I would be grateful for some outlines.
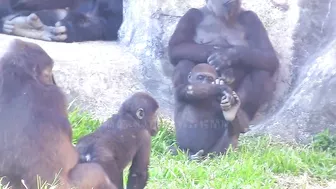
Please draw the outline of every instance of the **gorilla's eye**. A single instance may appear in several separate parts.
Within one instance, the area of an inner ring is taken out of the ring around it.
[[[213,77],[210,77],[210,76],[206,79],[210,82],[213,82],[214,81]]]
[[[202,75],[198,75],[197,78],[199,80],[203,80],[204,78],[204,76]]]
[[[142,119],[144,118],[144,114],[145,114],[143,109],[141,108],[139,108],[136,113],[137,118],[141,120]]]

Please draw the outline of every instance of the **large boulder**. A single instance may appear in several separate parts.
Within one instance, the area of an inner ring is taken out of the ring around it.
[[[285,101],[278,106],[277,111],[257,125],[250,134],[257,134],[268,133],[278,136],[284,140],[289,141],[294,141],[302,143],[307,143],[311,141],[313,135],[329,128],[332,133],[336,133],[335,115],[334,111],[336,98],[335,93],[336,88],[335,84],[336,48],[336,2],[332,0],[325,1],[309,0],[299,2],[299,19],[292,37],[294,41],[293,49],[293,54],[291,60],[292,68],[292,77],[288,94],[283,96]]]
[[[54,71],[56,83],[61,86],[68,98],[69,103],[71,103],[72,107],[79,106],[80,108],[93,114],[95,118],[105,119],[115,112],[126,97],[137,91],[146,91],[146,88],[144,87],[142,71],[145,65],[130,53],[125,51],[122,47],[120,47],[113,42],[96,42],[74,43],[71,44],[47,42],[21,38],[26,41],[33,42],[41,46],[55,61]],[[0,54],[2,54],[11,40],[16,37],[0,35]]]
[[[336,133],[336,95],[336,41],[334,38],[328,45],[312,55],[313,58],[304,66],[300,70],[299,78],[295,87],[290,96],[281,107],[279,111],[267,119],[258,124],[249,134],[271,134],[277,136],[286,141],[293,141],[303,143],[307,143],[311,141],[313,135],[329,128],[332,133]]]
[[[55,61],[55,71],[57,83],[62,87],[68,96],[69,101],[92,113],[95,117],[105,119],[115,112],[123,100],[129,95],[136,91],[142,90],[150,93],[159,101],[163,115],[172,119],[173,114],[173,100],[172,87],[170,79],[172,68],[167,58],[167,43],[180,17],[191,7],[200,7],[205,4],[205,0],[144,0],[140,1],[132,0],[124,0],[124,22],[120,30],[120,42],[89,42],[68,44],[47,42],[25,39],[40,44]],[[317,130],[312,132],[308,131],[300,137],[289,135],[280,131],[286,130],[288,126],[287,122],[280,122],[284,119],[295,119],[295,123],[300,123],[303,128],[308,127],[307,122],[301,117],[294,114],[290,116],[286,114],[288,107],[293,105],[291,91],[302,92],[297,94],[306,94],[302,85],[312,83],[312,79],[317,82],[312,76],[302,74],[299,79],[298,75],[301,70],[311,70],[311,73],[318,73],[317,69],[329,73],[333,71],[322,67],[323,62],[307,63],[317,59],[315,53],[322,48],[332,49],[326,45],[335,35],[333,19],[335,20],[335,2],[331,0],[321,2],[317,0],[305,0],[302,5],[296,0],[257,0],[253,1],[244,1],[243,8],[252,10],[257,13],[267,29],[270,39],[273,44],[281,63],[280,67],[274,78],[278,84],[274,99],[264,107],[254,121],[256,128],[250,133],[259,133],[267,126],[267,131],[290,139],[307,138]],[[0,51],[6,47],[4,42],[8,41],[13,37],[0,34]],[[332,127],[319,119],[313,119],[318,123],[316,127],[323,128]],[[294,101],[299,105],[308,106],[306,102]],[[329,57],[333,56],[324,52],[318,55]],[[325,83],[327,79],[319,78],[320,84]],[[279,3],[286,2],[287,6],[277,6]],[[312,105],[306,112],[317,109]],[[311,69],[309,65],[320,65]]]

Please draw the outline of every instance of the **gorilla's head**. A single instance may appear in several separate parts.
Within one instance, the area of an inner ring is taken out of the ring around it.
[[[206,0],[207,5],[208,9],[214,13],[217,16],[224,20],[229,22],[230,21],[238,15],[241,5],[241,0]]]

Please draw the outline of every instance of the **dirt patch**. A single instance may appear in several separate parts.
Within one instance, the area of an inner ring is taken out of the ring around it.
[[[275,177],[277,181],[277,184],[278,188],[285,189],[335,189],[336,187],[336,180],[327,181],[323,181],[313,178],[310,177],[306,174],[300,176],[280,175],[276,175]]]

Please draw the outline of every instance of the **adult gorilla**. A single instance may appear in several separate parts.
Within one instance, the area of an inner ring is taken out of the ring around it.
[[[205,63],[212,65],[237,94],[241,103],[241,107],[234,122],[239,124],[240,132],[246,132],[249,122],[263,103],[270,99],[275,88],[275,84],[271,79],[278,66],[279,62],[276,55],[263,24],[255,13],[251,11],[246,11],[241,8],[241,0],[208,0],[205,7],[198,9],[192,8],[181,18],[169,42],[169,53],[170,61],[175,67],[174,86],[179,84],[175,82],[176,74],[185,73],[184,78],[196,64]],[[193,148],[194,153],[202,149],[202,146],[208,146],[209,141],[205,140],[198,142],[199,146],[195,147],[195,139],[208,138],[215,144],[224,134],[215,134],[209,137],[210,133],[216,133],[215,130],[207,132],[199,129],[202,123],[212,121],[213,117],[204,117],[204,115],[189,117],[179,109],[180,103],[177,101],[175,112],[175,118],[177,141],[179,145],[187,149]],[[184,125],[188,122],[188,124],[193,123],[193,127],[189,128]],[[195,101],[195,113],[200,102]],[[203,121],[198,120],[201,116]]]

